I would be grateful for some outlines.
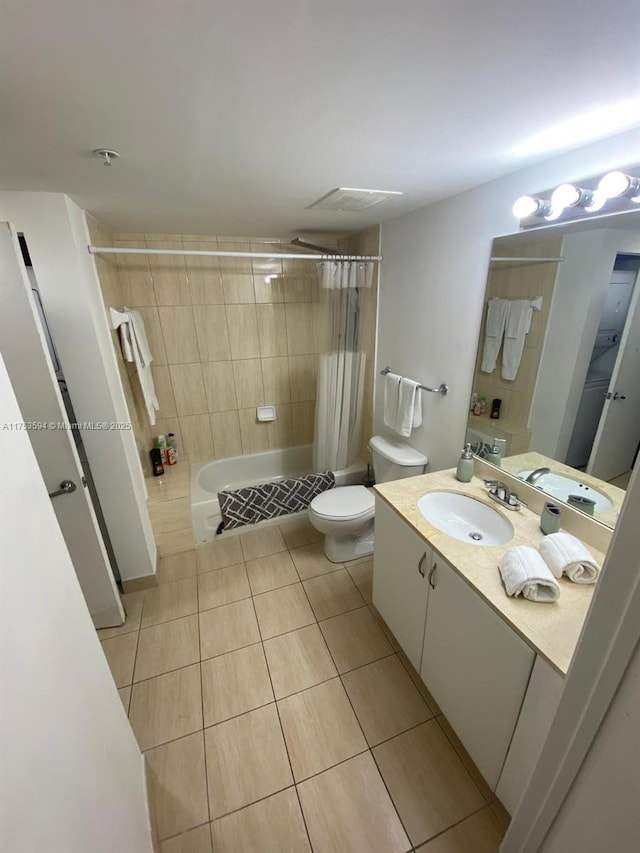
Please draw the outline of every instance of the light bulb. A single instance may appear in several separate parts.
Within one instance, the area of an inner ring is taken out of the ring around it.
[[[512,211],[515,217],[521,220],[540,214],[542,215],[549,212],[550,207],[547,201],[529,196],[522,196],[516,200],[513,206]]]
[[[561,210],[567,207],[573,206],[579,201],[580,195],[579,190],[571,184],[565,183],[556,188],[552,194],[551,198],[552,208]]]
[[[605,194],[603,194],[599,189],[593,193],[593,197],[591,203],[585,207],[586,212],[596,212],[601,210],[606,204],[609,199]]]
[[[632,196],[637,193],[640,186],[640,179],[625,174],[619,171],[612,171],[604,176],[600,181],[598,187],[598,192],[603,194],[607,198],[618,198],[626,196]]]

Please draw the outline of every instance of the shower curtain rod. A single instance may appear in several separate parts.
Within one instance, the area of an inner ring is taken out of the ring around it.
[[[523,257],[513,257],[491,256],[490,259],[491,262],[497,261],[498,262],[516,262],[537,263],[558,262],[562,262],[566,259],[562,256],[558,257],[542,257],[538,258],[532,257],[533,258]]]
[[[128,248],[120,247],[97,247],[89,244],[88,251],[92,254],[134,254],[157,255],[206,256],[241,258],[254,258],[280,260],[313,260],[322,261],[326,260],[345,261],[382,262],[382,255],[367,255],[363,256],[347,254],[333,254],[329,255],[315,254],[285,253],[237,252],[232,251],[202,250],[168,249]]]

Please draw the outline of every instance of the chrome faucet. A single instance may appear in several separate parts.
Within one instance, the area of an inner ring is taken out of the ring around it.
[[[488,489],[489,497],[500,503],[506,508],[513,511],[519,511],[523,503],[519,499],[518,494],[510,491],[506,484],[501,481],[491,480],[485,480],[484,483]]]
[[[525,481],[527,484],[535,485],[538,479],[547,474],[551,472],[549,467],[542,467],[535,470],[529,474]]]

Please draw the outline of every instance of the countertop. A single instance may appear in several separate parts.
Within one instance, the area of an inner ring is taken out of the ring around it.
[[[456,571],[531,648],[545,659],[563,676],[567,673],[596,585],[577,585],[563,578],[559,581],[561,590],[559,601],[552,603],[535,603],[521,597],[514,599],[506,595],[498,567],[501,556],[510,546],[527,545],[537,548],[543,536],[539,528],[539,515],[524,507],[518,512],[504,510],[494,501],[489,499],[482,480],[475,476],[470,483],[459,483],[455,477],[455,469],[379,484],[374,487],[377,494]],[[428,492],[437,490],[459,492],[478,498],[505,516],[514,526],[514,536],[506,546],[480,546],[459,541],[440,531],[423,518],[417,507],[417,499]],[[588,546],[600,566],[603,562],[604,554]]]

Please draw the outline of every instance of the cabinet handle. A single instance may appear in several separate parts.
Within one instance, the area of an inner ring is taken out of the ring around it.
[[[428,582],[432,589],[435,589],[435,584],[432,580],[435,571],[437,567],[437,563],[435,561],[429,573],[428,578]]]
[[[418,570],[421,575],[424,579],[425,573],[422,567],[426,558],[427,554],[425,552],[420,559],[418,565]]]

